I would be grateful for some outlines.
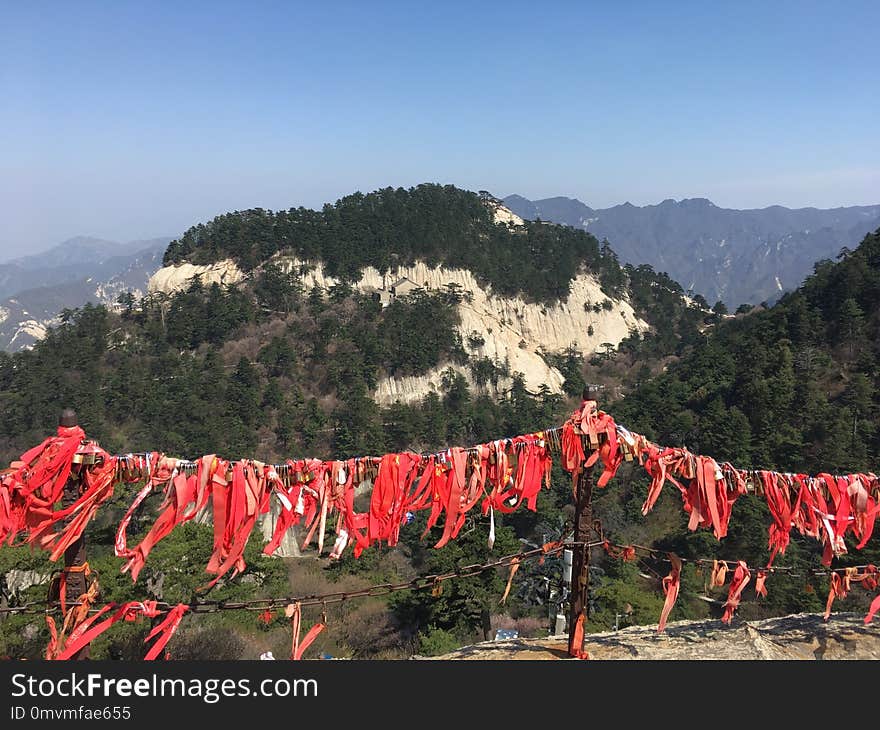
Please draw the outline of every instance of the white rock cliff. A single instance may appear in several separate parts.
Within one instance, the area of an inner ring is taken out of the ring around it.
[[[550,305],[526,302],[522,297],[508,298],[494,295],[489,287],[482,286],[469,270],[430,266],[420,261],[411,266],[398,267],[384,275],[368,266],[354,287],[363,292],[377,292],[403,277],[429,290],[443,290],[451,286],[466,296],[458,306],[462,340],[472,356],[489,358],[508,367],[510,373],[522,372],[529,390],[535,391],[544,383],[554,392],[560,392],[564,377],[547,363],[539,352],[558,352],[571,345],[584,353],[593,353],[605,342],[615,346],[633,330],[645,332],[648,324],[637,317],[630,303],[626,300],[608,300],[595,277],[583,272],[572,282],[567,301]],[[204,283],[236,284],[246,277],[230,259],[206,266],[182,265],[162,268],[150,279],[148,291],[169,293],[186,287],[192,277],[199,275]],[[439,389],[445,365],[421,377],[386,378],[379,383],[374,398],[381,404],[415,401]],[[339,282],[324,273],[322,264],[311,264],[292,257],[278,256],[273,261],[285,270],[306,270],[301,279],[307,290],[316,285],[326,289]],[[456,367],[473,383],[466,368]],[[610,309],[593,307],[610,301]],[[467,345],[472,334],[475,347]]]

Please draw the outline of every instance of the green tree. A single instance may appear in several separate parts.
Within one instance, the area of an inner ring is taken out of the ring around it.
[[[840,332],[840,337],[841,341],[848,346],[850,356],[852,356],[858,340],[862,337],[864,324],[864,312],[853,297],[849,297],[843,301],[839,314]]]
[[[398,593],[391,604],[399,622],[412,633],[423,631],[426,651],[432,651],[433,642],[428,637],[438,630],[453,634],[462,642],[490,639],[490,619],[504,588],[506,575],[500,571],[490,570],[474,576],[464,577],[444,583],[436,596],[429,590]],[[431,547],[442,534],[441,527],[435,527],[424,541],[418,540],[425,523],[425,515],[419,514],[415,523],[401,531],[401,540],[411,553],[413,564],[421,574],[436,574],[455,571],[460,565],[489,562],[496,555],[513,554],[521,548],[509,527],[496,525],[495,544],[491,554],[487,547],[488,527],[484,519],[465,526],[457,538],[438,551]]]

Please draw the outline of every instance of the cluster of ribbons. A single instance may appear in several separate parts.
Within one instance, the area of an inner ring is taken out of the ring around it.
[[[16,544],[16,538],[23,536],[23,543],[50,551],[50,560],[56,560],[79,538],[100,507],[113,495],[115,485],[120,481],[118,457],[110,456],[96,444],[85,439],[84,431],[78,427],[59,427],[57,433],[23,455],[0,473],[0,543]],[[164,613],[164,619],[153,627],[145,641],[155,640],[145,657],[148,661],[158,657],[176,630],[188,606],[182,604],[164,612],[158,610],[156,601],[130,602],[120,606],[110,603],[97,610],[93,608],[99,593],[96,579],[71,607],[67,605],[63,573],[58,581],[63,619],[60,631],[51,615],[46,617],[50,635],[45,658],[61,660],[75,656],[96,637],[119,621],[133,621],[140,617],[157,618]],[[70,480],[77,486],[70,505],[58,508]],[[88,563],[65,570],[79,570],[89,575]]]
[[[823,543],[823,565],[830,565],[833,558],[847,553],[844,537],[849,530],[856,539],[858,549],[863,548],[871,537],[880,507],[880,479],[873,473],[860,473],[837,476],[825,473],[814,476],[762,470],[742,470],[727,462],[719,463],[711,457],[696,455],[682,447],[661,447],[615,423],[609,415],[597,410],[589,400],[564,425],[561,443],[563,468],[573,472],[579,465],[590,466],[601,459],[604,470],[596,484],[602,488],[614,475],[622,462],[637,459],[652,479],[641,511],[646,515],[654,506],[667,480],[679,489],[685,511],[689,516],[688,529],[708,528],[719,540],[727,535],[733,505],[737,498],[751,492],[764,497],[772,520],[768,532],[769,559],[766,568],[757,570],[754,583],[757,596],[766,596],[767,571],[778,554],[785,554],[792,528]],[[877,579],[872,565],[862,574],[832,572],[826,619],[834,599],[846,597],[851,582],[857,581],[870,590],[877,587]],[[752,579],[751,571],[744,561],[738,561],[733,571],[722,620],[730,624],[744,590]],[[660,582],[666,599],[657,629],[662,632],[680,591],[681,559],[670,553],[671,572]],[[723,561],[713,567],[712,586],[719,587],[725,584],[728,565]],[[636,558],[633,547],[612,548],[609,543],[606,548],[613,556],[628,560]],[[876,597],[865,619],[867,624],[880,609],[880,596]],[[583,449],[587,438],[591,452],[587,457]]]
[[[78,427],[59,427],[56,435],[28,451],[0,473],[0,543],[14,544],[18,536],[24,535],[27,543],[50,551],[50,557],[54,562],[79,537],[100,506],[112,496],[116,479],[116,461],[94,443],[86,441],[84,432]],[[75,471],[80,484],[76,500],[69,507],[58,508],[67,483]]]
[[[66,613],[61,631],[59,632],[52,617],[46,616],[51,638],[46,650],[46,660],[65,660],[73,657],[97,637],[119,621],[134,621],[142,617],[155,618],[162,616],[163,612],[157,609],[156,601],[133,601],[118,605],[114,603],[107,604],[93,613],[89,613],[90,602],[86,600]],[[181,622],[183,615],[190,608],[185,604],[180,604],[164,612],[164,618],[153,627],[145,639],[145,643],[156,639],[145,655],[145,660],[154,660],[158,658]]]
[[[483,514],[514,511],[522,504],[535,511],[538,492],[548,484],[552,462],[548,443],[541,432],[499,441],[469,449],[454,447],[438,454],[424,456],[410,452],[388,454],[380,458],[355,458],[343,461],[297,460],[274,466],[251,460],[231,462],[212,455],[187,463],[158,454],[120,457],[120,474],[128,480],[138,473],[150,475],[118,527],[115,546],[116,554],[126,561],[122,569],[136,580],[152,548],[178,525],[195,518],[210,502],[214,526],[214,551],[206,569],[216,577],[205,587],[209,587],[231,570],[234,574],[244,569],[243,552],[257,519],[270,510],[270,498],[278,499],[279,515],[271,538],[263,550],[271,555],[291,528],[300,525],[303,531],[302,549],[314,542],[322,555],[330,535],[334,541],[330,556],[338,559],[350,543],[356,556],[369,546],[379,543],[397,545],[401,528],[417,510],[429,510],[425,535],[436,525],[442,525],[442,534],[435,546],[440,548],[460,533],[469,512],[479,504]],[[153,526],[137,545],[129,548],[127,530],[133,514],[150,493],[162,490],[165,497]],[[354,505],[356,490],[364,482],[372,482],[368,512],[358,512]]]
[[[858,549],[863,548],[872,535],[876,517],[880,510],[880,479],[874,474],[859,473],[839,476],[823,473],[816,476],[761,470],[740,470],[727,463],[718,464],[712,457],[694,455],[684,448],[665,448],[656,446],[640,435],[625,432],[627,448],[632,448],[652,479],[642,511],[645,515],[652,509],[665,482],[669,481],[679,489],[691,531],[701,527],[710,528],[718,540],[726,536],[733,504],[739,496],[752,492],[764,497],[772,519],[769,529],[768,546],[770,553],[768,568],[778,554],[785,554],[793,527],[802,535],[819,540],[824,546],[822,562],[826,565],[847,552],[844,537],[850,531],[856,539]]]
[[[853,583],[860,584],[869,591],[877,590],[880,579],[880,570],[875,566],[869,565],[862,568],[853,567],[831,573],[829,594],[827,600],[825,613],[823,617],[827,621],[830,616],[833,603],[836,599],[845,599]],[[865,624],[869,623],[880,609],[880,594],[872,602],[865,618]]]
[[[731,576],[727,598],[721,620],[727,624],[731,623],[744,591],[752,580],[752,573],[755,572],[754,591],[757,597],[767,597],[766,581],[769,573],[778,570],[771,567],[750,568],[744,561],[711,560],[711,573],[706,584],[708,589],[723,588],[727,583],[727,576]],[[830,617],[834,600],[846,598],[853,584],[857,584],[869,591],[875,591],[880,583],[880,569],[871,564],[835,569],[830,571],[830,589],[823,618],[826,622]],[[680,590],[683,559],[673,553],[668,553],[665,559],[672,566],[669,574],[662,579],[661,584],[665,599],[658,626],[658,632],[664,631],[671,611],[677,599]],[[657,551],[639,546],[614,544],[605,538],[600,544],[610,557],[628,562],[638,560],[637,550],[643,550],[656,557]],[[868,625],[880,608],[880,594],[873,601],[863,621]],[[707,561],[698,559],[698,571],[702,572],[702,567]]]
[[[719,463],[710,457],[694,454],[685,448],[659,447],[640,435],[618,426],[618,441],[627,458],[632,454],[642,464],[652,479],[642,510],[645,515],[652,509],[667,481],[673,484],[680,492],[685,512],[689,515],[688,529],[709,528],[718,540],[726,536],[734,502],[741,496],[750,492],[764,497],[771,517],[768,535],[769,558],[766,567],[770,569],[776,556],[785,553],[793,527],[802,535],[819,540],[823,546],[822,564],[826,565],[847,552],[844,537],[849,530],[856,539],[858,549],[863,548],[872,535],[876,517],[880,509],[880,479],[874,474],[857,473],[840,476],[823,473],[816,476],[761,470],[740,470],[727,462]],[[749,568],[741,560],[733,572],[723,620],[729,624],[743,591],[752,578]],[[682,563],[671,555],[672,569],[662,582],[665,600],[658,629],[662,631],[679,592]],[[755,576],[756,594],[766,596],[766,569],[760,569]],[[724,585],[727,564],[722,563],[713,579],[713,586]],[[869,622],[880,606],[879,595],[865,619]],[[832,582],[832,592],[839,597],[847,595],[844,589],[836,593]],[[869,578],[865,586],[872,586]]]
[[[559,451],[563,468],[573,474],[600,465],[599,487],[605,487],[623,462],[637,459],[652,478],[642,513],[650,512],[667,480],[680,490],[690,529],[710,528],[718,539],[725,537],[734,501],[751,490],[765,497],[772,519],[769,532],[770,561],[785,551],[792,527],[825,543],[825,564],[846,551],[843,536],[851,530],[861,547],[870,539],[878,510],[880,482],[874,474],[807,475],[738,469],[681,448],[663,448],[619,425],[593,401],[586,400],[561,427],[494,441],[468,448],[453,447],[431,455],[405,452],[343,460],[298,459],[271,465],[250,459],[232,461],[210,454],[192,462],[157,453],[111,456],[87,439],[81,428],[58,428],[58,434],[29,451],[0,475],[0,541],[15,545],[17,538],[50,551],[54,561],[79,537],[100,506],[111,497],[116,484],[145,482],[118,527],[114,549],[135,582],[154,546],[173,530],[210,508],[214,527],[213,551],[205,570],[214,577],[202,588],[207,589],[231,572],[232,577],[246,568],[243,553],[257,521],[276,499],[280,509],[274,532],[264,551],[271,555],[294,525],[303,530],[302,548],[315,541],[319,555],[331,539],[330,558],[338,558],[350,544],[356,557],[373,544],[397,545],[401,528],[417,510],[429,510],[425,535],[438,524],[443,530],[434,547],[441,548],[459,534],[469,513],[477,507],[490,519],[489,547],[494,541],[494,512],[510,513],[522,506],[535,511],[539,491],[549,485],[553,451]],[[156,520],[137,545],[130,548],[126,529],[145,498],[157,491],[165,495]],[[751,574],[737,568],[728,604],[732,613]],[[679,587],[676,569],[662,582],[670,611]],[[60,498],[71,478],[79,485],[76,502],[59,510]],[[372,483],[368,512],[355,510],[355,496],[366,483]],[[117,621],[131,617],[133,609],[116,608]]]
[[[663,632],[666,626],[668,618],[679,594],[681,580],[682,560],[674,554],[669,554],[669,560],[672,566],[670,573],[662,579],[662,587],[665,598],[657,630]],[[722,623],[731,624],[735,610],[739,604],[744,590],[751,580],[751,573],[746,563],[742,561],[737,561],[731,580],[722,618]],[[710,582],[711,587],[721,587],[725,585],[728,568],[726,561],[715,561]],[[759,574],[755,587],[757,594],[766,596],[766,590],[764,584],[766,577],[766,572]]]

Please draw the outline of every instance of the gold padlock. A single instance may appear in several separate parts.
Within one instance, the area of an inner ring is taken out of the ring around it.
[[[72,464],[92,465],[96,464],[102,456],[102,452],[95,441],[84,441],[72,458]]]

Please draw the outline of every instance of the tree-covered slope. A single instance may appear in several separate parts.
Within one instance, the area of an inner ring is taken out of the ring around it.
[[[618,422],[666,446],[686,446],[693,452],[729,461],[741,468],[765,468],[804,473],[877,471],[880,452],[880,230],[866,236],[859,248],[837,262],[821,261],[803,286],[769,309],[722,320],[659,375],[640,384],[624,398],[607,406]],[[669,550],[688,560],[743,560],[753,567],[767,564],[769,511],[760,496],[741,497],[733,507],[728,536],[719,541],[706,530],[689,531],[678,490],[665,488],[655,509],[644,517],[640,510],[649,482],[643,469],[636,465],[623,468],[611,486],[596,496],[594,507],[612,541],[647,545],[659,551],[653,559],[641,559],[637,566],[602,557],[594,586],[596,605],[591,620],[608,625],[614,615],[635,607],[625,623],[645,622],[643,605],[653,597],[648,588],[670,569],[662,558]],[[821,610],[829,590],[827,574],[820,569],[821,544],[793,533],[792,541],[767,582],[768,597],[758,599],[750,586],[737,613],[741,618],[760,618],[787,613]],[[683,572],[682,591],[672,619],[719,615],[727,590],[710,587],[705,567],[688,561]],[[880,562],[877,533],[862,551],[847,539],[849,553],[835,561],[835,567]],[[845,601],[835,603],[835,610],[865,610],[874,594],[854,589]]]
[[[666,443],[684,444],[695,450],[745,465],[811,472],[876,468],[880,451],[880,432],[877,421],[880,392],[880,229],[866,236],[859,247],[836,262],[818,261],[803,287],[785,296],[775,307],[722,322],[707,341],[663,374],[634,392],[619,406],[625,421]]]

